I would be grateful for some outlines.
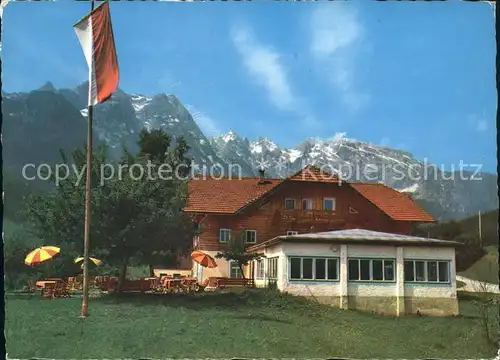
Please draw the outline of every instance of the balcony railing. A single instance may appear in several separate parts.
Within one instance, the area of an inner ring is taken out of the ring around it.
[[[283,220],[300,221],[315,221],[319,222],[326,221],[337,220],[341,217],[335,211],[329,210],[281,210],[281,217]]]

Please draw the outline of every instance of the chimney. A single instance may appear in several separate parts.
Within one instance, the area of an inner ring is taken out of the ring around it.
[[[262,166],[259,170],[259,179],[258,183],[261,184],[265,183],[265,171],[263,167]]]

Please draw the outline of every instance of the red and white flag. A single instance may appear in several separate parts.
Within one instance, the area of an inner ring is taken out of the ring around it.
[[[89,67],[89,105],[95,105],[103,102],[108,99],[117,88],[119,80],[119,69],[114,40],[109,7],[109,2],[105,1],[97,7],[81,20],[73,26],[82,47]]]

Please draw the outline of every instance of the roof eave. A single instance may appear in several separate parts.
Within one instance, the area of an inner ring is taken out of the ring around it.
[[[199,214],[216,215],[233,215],[236,213],[234,212],[216,212],[200,211],[196,211],[190,210],[192,211],[187,210],[183,210],[184,213],[189,214]]]
[[[255,245],[247,249],[248,252],[253,252],[264,249],[282,242],[296,242],[319,243],[329,243],[355,245],[382,245],[405,246],[413,246],[420,247],[424,246],[431,247],[456,247],[463,246],[463,244],[455,241],[450,241],[440,240],[443,242],[427,241],[425,238],[420,241],[396,240],[383,240],[363,239],[359,239],[319,238],[312,239],[308,237],[297,235],[293,235],[291,236],[279,236],[257,245]]]

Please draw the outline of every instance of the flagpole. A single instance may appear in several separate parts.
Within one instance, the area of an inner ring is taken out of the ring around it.
[[[483,244],[482,237],[482,226],[481,215],[481,211],[479,211],[478,216],[478,228],[480,244],[480,245],[482,249]]]
[[[83,297],[82,302],[81,317],[88,317],[89,284],[88,273],[89,251],[90,230],[91,220],[91,179],[92,157],[92,131],[93,109],[91,101],[92,97],[91,98],[92,81],[91,77],[92,69],[90,66],[89,71],[89,98],[88,111],[87,136],[86,159],[86,186],[85,211],[84,242],[84,256],[83,265],[84,269],[83,274]],[[91,11],[94,11],[94,0],[91,0]]]

